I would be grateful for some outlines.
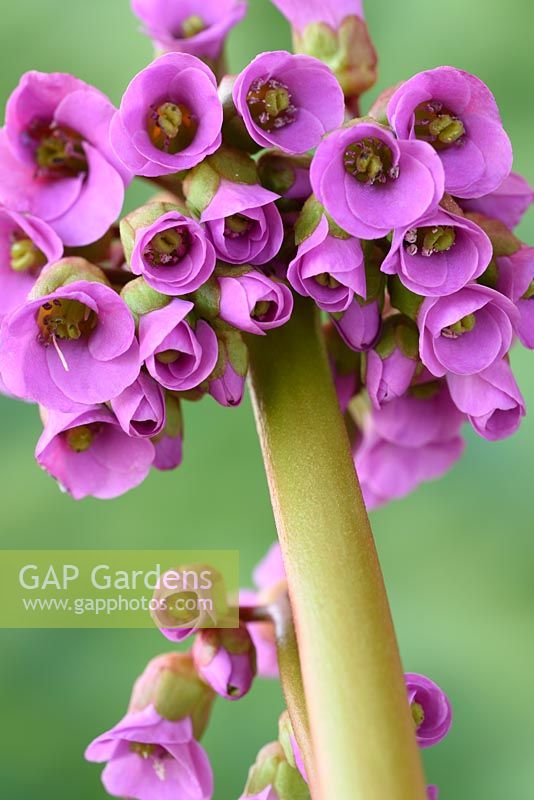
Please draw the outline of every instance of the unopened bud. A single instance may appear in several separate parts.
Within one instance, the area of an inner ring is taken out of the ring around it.
[[[189,717],[192,721],[195,738],[200,739],[207,725],[215,695],[213,691],[197,674],[192,656],[188,653],[169,653],[157,657],[150,661],[145,670],[135,683],[129,707],[130,712],[140,711],[149,705],[153,705],[158,714],[169,721],[176,721]]]
[[[237,700],[249,693],[256,671],[256,651],[250,635],[246,626],[241,622],[239,627],[235,629],[204,630],[199,632],[192,649],[192,654],[196,668],[200,676],[210,685],[217,694],[230,700]]]
[[[241,800],[257,800],[266,796],[272,800],[310,800],[310,793],[307,785],[297,769],[288,762],[281,746],[277,741],[264,747],[259,753],[255,764],[251,767],[243,795]],[[270,793],[265,796],[264,792],[270,788]]]
[[[106,276],[101,269],[82,258],[74,257],[67,257],[57,262],[42,272],[30,293],[29,299],[37,299],[53,293],[61,287],[80,281],[98,282],[109,285]]]

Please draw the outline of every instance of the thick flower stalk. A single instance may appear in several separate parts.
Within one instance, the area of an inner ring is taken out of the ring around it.
[[[206,397],[225,407],[238,406],[250,381],[280,541],[255,572],[255,591],[241,593],[239,629],[205,631],[202,614],[190,623],[157,619],[168,644],[196,635],[190,653],[170,654],[154,661],[136,687],[127,717],[89,747],[88,759],[107,763],[103,781],[109,794],[141,800],[209,800],[213,793],[211,766],[199,743],[215,695],[234,701],[254,690],[253,676],[281,678],[288,707],[278,741],[261,752],[242,796],[267,800],[421,800],[438,797],[423,777],[418,749],[438,743],[451,728],[450,703],[440,688],[427,677],[403,673],[367,511],[405,495],[449,470],[464,452],[464,425],[491,442],[516,433],[527,411],[509,359],[514,343],[534,349],[534,251],[513,232],[534,200],[534,190],[512,168],[512,149],[491,90],[475,76],[449,66],[428,70],[387,89],[363,116],[360,96],[376,81],[376,59],[360,0],[274,0],[291,25],[296,52],[262,52],[236,74],[226,74],[224,52],[226,37],[247,11],[245,0],[132,0],[132,8],[155,45],[156,58],[130,80],[117,109],[99,90],[68,74],[27,72],[8,99],[0,145],[0,391],[36,405],[44,427],[35,452],[37,463],[74,497],[113,498],[139,485],[152,470],[174,470],[184,461],[184,408]],[[120,219],[125,190],[134,177],[154,184],[151,201]]]

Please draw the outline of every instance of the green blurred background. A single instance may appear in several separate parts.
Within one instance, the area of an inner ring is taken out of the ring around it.
[[[464,460],[449,477],[374,515],[373,521],[406,669],[429,674],[449,692],[455,710],[455,724],[449,740],[425,755],[429,781],[440,785],[444,800],[523,800],[534,797],[533,617],[534,613],[532,494],[534,419],[531,415],[513,441],[490,444],[471,436]],[[105,548],[240,547],[243,584],[248,583],[251,569],[274,539],[274,528],[249,402],[238,410],[221,410],[210,400],[186,408],[186,460],[178,474],[153,474],[143,487],[114,502],[72,501],[34,464],[32,452],[40,427],[35,409],[0,397],[2,548]],[[87,741],[122,716],[132,682],[149,658],[166,647],[157,631],[0,631],[1,654],[0,677],[2,795],[11,800],[104,798],[97,766],[85,764],[81,756]],[[488,4],[487,0],[452,0],[440,5],[423,0],[371,0],[367,18],[381,58],[381,89],[422,69],[449,63],[478,74],[494,91],[515,147],[517,169],[534,181],[532,74],[533,0]],[[0,97],[2,103],[25,70],[68,71],[100,87],[117,103],[128,80],[152,57],[150,44],[139,32],[126,0],[93,0],[89,3],[54,0],[3,0],[0,27]],[[217,800],[238,798],[249,766],[261,745],[274,738],[281,697],[276,683],[258,682],[250,697],[235,705],[219,700],[205,742],[215,767]],[[231,66],[241,69],[258,51],[289,47],[287,25],[267,0],[250,0],[250,16],[231,36]],[[528,404],[534,409],[533,356],[517,351],[513,362]],[[127,201],[130,207],[147,197],[145,186],[134,186]],[[522,226],[523,237],[534,244],[533,214]]]

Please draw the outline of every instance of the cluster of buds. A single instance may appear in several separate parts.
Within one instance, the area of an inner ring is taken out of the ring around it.
[[[96,738],[86,750],[86,760],[106,764],[101,778],[109,795],[144,800],[166,800],[171,796],[181,800],[211,800],[213,793],[213,775],[209,758],[199,742],[208,725],[216,695],[235,702],[251,691],[255,676],[277,677],[273,605],[288,591],[279,545],[275,544],[256,568],[253,576],[257,591],[240,593],[240,613],[243,620],[234,628],[200,627],[203,621],[174,619],[174,627],[160,629],[164,636],[174,642],[196,637],[189,652],[172,652],[154,658],[135,683],[126,716],[110,730]],[[309,800],[308,776],[300,747],[288,713],[284,711],[279,720],[279,739],[263,748],[251,768],[241,800]],[[451,728],[452,716],[449,700],[441,688],[426,676],[411,673],[405,675],[407,699],[413,717],[417,742],[421,749],[435,745],[445,738]],[[227,598],[220,591],[216,605],[220,612],[216,618],[220,621],[228,611]],[[429,787],[429,800],[437,798],[437,788]]]
[[[292,25],[297,54],[280,51],[260,54],[237,77],[222,74],[224,37],[245,13],[246,3],[236,0],[198,4],[134,0],[133,7],[156,46],[157,58],[130,81],[118,109],[96,89],[69,75],[28,72],[8,100],[5,125],[0,131],[0,385],[6,393],[39,404],[45,428],[36,448],[37,461],[75,497],[114,497],[141,483],[151,469],[175,469],[182,461],[182,401],[210,396],[227,407],[241,403],[248,367],[247,335],[265,335],[290,321],[295,294],[304,296],[325,314],[332,365],[353,442],[355,461],[370,508],[405,494],[424,480],[442,475],[463,452],[461,427],[467,419],[482,437],[495,441],[514,433],[526,411],[509,364],[509,351],[516,337],[527,347],[534,347],[534,249],[524,246],[512,232],[534,197],[526,181],[511,172],[512,150],[490,90],[476,77],[447,66],[422,73],[382,94],[366,117],[354,117],[355,101],[374,81],[376,61],[359,2],[276,2]],[[136,175],[156,183],[159,194],[117,224],[126,187]]]

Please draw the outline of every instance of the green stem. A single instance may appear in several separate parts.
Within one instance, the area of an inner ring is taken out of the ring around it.
[[[313,800],[425,800],[426,788],[386,593],[367,514],[353,466],[348,438],[337,402],[317,313],[311,302],[298,299],[291,323],[265,337],[249,340],[251,355],[251,378],[257,422],[288,582],[298,644],[314,759],[312,794]]]

